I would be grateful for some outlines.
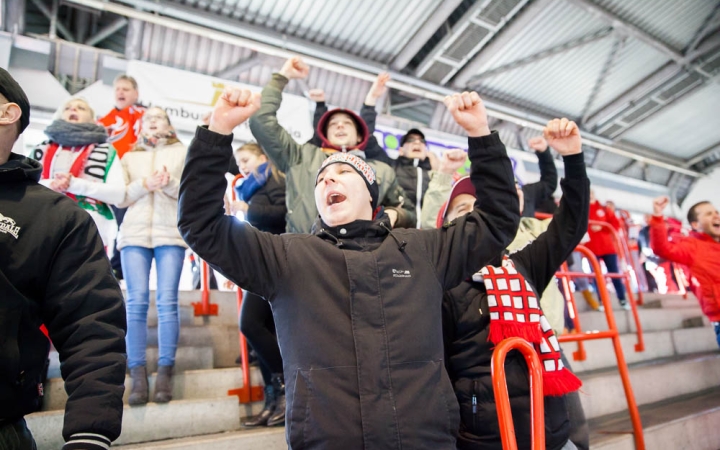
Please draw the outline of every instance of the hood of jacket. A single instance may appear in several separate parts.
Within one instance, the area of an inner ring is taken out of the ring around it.
[[[0,166],[0,183],[15,182],[20,182],[26,180],[30,180],[36,182],[40,180],[42,172],[42,165],[37,161],[14,153],[10,153],[10,157],[6,163]]]
[[[361,117],[351,110],[340,108],[336,108],[325,113],[318,122],[316,133],[321,139],[323,148],[328,148],[340,151],[360,150],[364,151],[370,137],[369,134],[369,130],[365,122]],[[325,131],[331,116],[341,112],[347,114],[354,120],[358,133],[361,138],[361,142],[354,146],[344,148],[331,144],[327,139]]]

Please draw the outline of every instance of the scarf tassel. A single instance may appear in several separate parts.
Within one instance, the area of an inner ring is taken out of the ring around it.
[[[561,369],[562,370],[549,372],[545,371],[543,373],[543,392],[544,396],[552,396],[556,397],[565,395],[578,390],[582,385],[582,381],[570,371],[565,368]]]
[[[541,342],[543,335],[538,324],[536,323],[523,323],[492,320],[490,326],[488,340],[497,345],[503,340],[512,337],[519,337],[531,343],[536,344]]]

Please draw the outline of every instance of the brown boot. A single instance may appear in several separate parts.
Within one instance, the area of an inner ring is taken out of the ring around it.
[[[172,398],[172,384],[173,366],[159,366],[156,378],[154,400],[157,403],[168,403]]]
[[[147,403],[149,395],[148,390],[148,381],[146,367],[144,366],[138,366],[140,367],[131,368],[130,373],[132,381],[132,387],[128,402],[131,405],[143,405]]]
[[[590,290],[585,290],[581,291],[583,297],[591,308],[596,311],[604,311],[604,309],[593,296]]]

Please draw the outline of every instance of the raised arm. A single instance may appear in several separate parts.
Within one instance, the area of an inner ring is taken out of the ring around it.
[[[650,245],[654,253],[659,257],[678,263],[690,266],[693,261],[693,249],[689,240],[681,242],[670,241],[668,238],[668,231],[663,212],[671,200],[666,196],[662,196],[654,199],[653,204],[653,210],[654,214],[649,222],[650,232]]]
[[[68,217],[54,218],[54,226],[63,227],[65,237],[54,251],[42,309],[43,321],[49,331],[49,335],[60,356],[62,375],[68,395],[63,432],[64,439],[69,442],[79,441],[69,448],[103,449],[120,435],[122,421],[124,384],[126,367],[125,345],[126,317],[122,293],[114,277],[101,240],[92,218],[79,208],[73,207]]]
[[[249,124],[252,133],[269,158],[278,169],[287,173],[291,167],[300,163],[302,156],[302,146],[295,141],[292,137],[279,123],[277,119],[277,112],[280,107],[282,99],[282,92],[289,80],[295,78],[300,79],[306,77],[309,72],[308,66],[298,56],[288,59],[279,73],[274,73],[271,79],[262,91],[262,99],[260,108],[251,118]]]
[[[427,238],[430,257],[436,265],[438,276],[445,290],[452,288],[490,262],[499,259],[505,247],[512,241],[519,224],[519,206],[511,163],[497,133],[489,131],[486,110],[476,92],[446,96],[445,103],[454,118],[468,133],[469,155],[471,163],[471,179],[476,191],[476,200],[473,211],[438,230],[431,230],[424,233]]]
[[[530,244],[512,255],[511,258],[524,268],[529,281],[542,293],[560,266],[568,257],[579,243],[587,230],[589,209],[590,183],[587,177],[579,131],[575,123],[566,119],[556,119],[549,122],[544,131],[545,137],[556,151],[563,156],[565,167],[565,177],[561,183],[563,193],[559,208],[555,213],[546,231]]]
[[[224,196],[227,184],[224,175],[228,159],[232,153],[232,130],[260,108],[260,96],[247,90],[227,87],[215,107],[208,129],[199,127],[189,148],[185,166],[181,177],[178,216],[178,227],[186,243],[202,258],[236,284],[268,299],[272,297],[285,266],[286,261],[282,239],[278,236],[258,231],[248,224],[224,214]]]
[[[322,142],[317,130],[321,117],[329,110],[325,101],[325,92],[321,89],[313,89],[309,91],[309,98],[316,103],[313,115],[313,136],[309,142],[318,146],[322,146]]]

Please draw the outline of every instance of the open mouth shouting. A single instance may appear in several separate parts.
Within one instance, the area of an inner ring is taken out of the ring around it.
[[[345,201],[347,198],[346,196],[340,193],[334,191],[330,191],[326,196],[326,205],[331,207],[339,204]]]

